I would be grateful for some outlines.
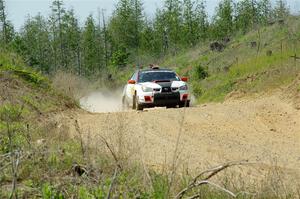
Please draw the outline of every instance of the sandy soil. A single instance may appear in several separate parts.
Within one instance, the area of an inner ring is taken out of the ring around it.
[[[206,165],[216,165],[229,161],[243,160],[247,159],[252,162],[257,162],[262,165],[275,165],[291,172],[300,174],[300,113],[289,100],[284,100],[280,94],[252,99],[243,99],[227,101],[222,103],[203,105],[186,109],[150,109],[142,112],[128,111],[113,113],[89,113],[85,112],[77,113],[74,117],[78,120],[81,131],[85,134],[86,142],[100,148],[105,148],[101,138],[106,139],[111,145],[119,156],[134,160],[141,160],[150,167],[156,168],[169,167],[175,162],[192,170],[197,170]]]

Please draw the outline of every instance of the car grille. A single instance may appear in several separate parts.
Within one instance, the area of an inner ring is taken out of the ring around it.
[[[180,100],[180,93],[178,92],[175,92],[171,93],[158,93],[154,95],[154,103],[157,104],[175,104],[179,102]]]
[[[170,93],[171,91],[171,87],[163,87],[162,89],[162,93]]]

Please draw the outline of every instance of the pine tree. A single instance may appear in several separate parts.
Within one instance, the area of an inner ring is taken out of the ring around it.
[[[81,36],[81,31],[77,20],[74,13],[74,9],[73,11],[72,9],[68,11],[63,15],[62,22],[62,27],[64,34],[63,47],[64,45],[64,62],[66,65],[66,69],[74,71],[76,71],[76,73],[80,74],[81,68],[81,52],[80,54],[81,48],[80,44]]]
[[[194,8],[195,6],[195,2],[191,0],[184,0],[183,3],[183,14],[184,32],[185,43],[186,43],[191,46],[195,45],[196,41],[197,43],[196,31],[197,31],[196,27],[197,23],[195,20],[195,12]]]
[[[36,17],[32,18],[28,18],[21,33],[23,40],[24,49],[23,56],[28,60],[28,64],[33,67],[44,72],[49,73],[51,70],[52,60],[53,62],[52,55],[52,51],[49,39],[50,38],[48,29],[47,28],[47,22],[39,13]]]
[[[197,30],[199,39],[201,40],[205,40],[208,36],[208,30],[209,26],[208,17],[205,8],[205,4],[203,0],[199,1],[201,2],[197,1],[196,11],[195,9],[196,15],[196,20],[198,23],[198,28]]]
[[[274,17],[278,19],[284,19],[285,17],[289,15],[290,11],[287,5],[286,1],[282,0],[277,0],[276,3],[276,5],[274,9]]]
[[[3,43],[1,44],[6,45],[10,43],[13,39],[15,33],[14,30],[12,23],[8,20],[7,21],[7,16],[5,8],[5,4],[4,0],[0,0],[0,15],[1,33],[0,31],[1,38],[0,43]]]
[[[111,40],[112,62],[113,64],[119,66],[123,66],[128,58],[130,54],[135,55],[131,58],[139,57],[141,30],[143,29],[144,21],[144,17],[142,13],[143,7],[142,9],[142,4],[140,0],[119,0],[115,10],[108,26],[108,33]]]
[[[169,44],[173,51],[176,53],[179,47],[179,44],[182,43],[182,11],[181,2],[178,0],[165,0],[163,14],[166,21],[165,24],[165,33],[169,39],[170,40]]]
[[[216,13],[213,20],[213,36],[216,38],[221,39],[225,37],[227,37],[231,35],[234,29],[233,28],[233,4],[232,0],[222,0],[224,1],[220,2],[217,8]]]
[[[114,45],[118,46],[118,44],[126,46],[129,48],[138,48],[139,46],[139,33],[143,23],[142,5],[140,1],[138,0],[120,0],[117,5],[116,9],[114,12],[112,17],[108,28],[112,37],[114,44]]]
[[[203,1],[184,0],[183,9],[183,22],[184,30],[185,30],[182,36],[185,40],[183,44],[189,44],[189,46],[193,46],[195,45],[201,40],[205,39],[206,37],[208,25],[207,15],[205,11],[205,6]]]
[[[260,24],[265,25],[266,25],[271,18],[272,10],[272,6],[270,0],[260,0],[258,3],[259,16],[259,20]]]
[[[237,3],[236,13],[237,11],[236,22],[236,28],[237,30],[241,30],[244,34],[245,33],[254,27],[254,25],[257,25],[259,20],[258,17],[259,16],[258,3],[254,0],[244,0]]]
[[[65,15],[65,10],[63,7],[63,1],[61,0],[54,0],[51,7],[52,9],[52,13],[50,19],[51,28],[52,32],[52,39],[53,37],[52,45],[54,50],[55,64],[55,70],[59,69],[63,69],[66,65],[65,58],[64,53],[65,55],[64,48],[64,42],[63,27],[62,20],[64,13]]]
[[[153,23],[150,21],[148,21],[146,20],[145,24],[142,29],[140,35],[141,33],[140,45],[141,50],[145,53],[147,53],[153,56],[154,56],[158,55],[161,51],[161,46],[159,42],[160,39],[156,36],[155,28],[153,27]]]
[[[85,25],[82,37],[83,58],[83,67],[84,67],[83,71],[85,74],[86,75],[90,75],[94,73],[99,63],[98,62],[97,51],[97,47],[95,44],[97,43],[96,30],[95,22],[91,14],[87,19],[85,23]]]
[[[143,12],[143,8],[142,4],[140,0],[131,0],[131,2],[130,2],[132,10],[134,10],[132,18],[134,25],[134,29],[135,35],[134,33],[135,48],[137,48],[137,50],[140,46],[140,33],[143,27],[144,23],[144,17],[142,13]]]
[[[7,43],[7,27],[5,7],[4,0],[0,0],[0,16],[1,28],[2,38],[1,38],[3,42],[3,43]]]
[[[156,14],[153,24],[154,38],[154,47],[155,45],[157,55],[160,55],[161,53],[165,53],[168,51],[169,47],[170,40],[169,37],[167,30],[167,22],[165,14],[162,10],[158,10],[157,9]]]
[[[109,59],[108,50],[108,36],[107,25],[105,17],[104,10],[102,10],[102,16],[103,26],[102,35],[103,33],[103,37],[104,43],[103,41],[104,47],[103,45],[104,49],[104,54],[105,64],[105,68],[107,68]]]

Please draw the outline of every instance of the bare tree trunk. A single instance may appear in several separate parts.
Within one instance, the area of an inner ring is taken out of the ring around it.
[[[103,25],[104,39],[104,43],[105,59],[105,68],[107,68],[108,62],[108,55],[107,40],[106,23],[105,18],[104,9],[102,9],[102,15]]]
[[[3,40],[6,45],[7,41],[7,31],[6,27],[7,29],[6,16],[5,9],[4,0],[0,0],[0,17],[1,17],[0,19],[2,22],[3,39]]]
[[[79,47],[78,47],[77,51],[76,55],[77,53],[77,57],[78,71],[78,75],[81,76],[81,55]]]
[[[139,31],[138,16],[138,2],[139,1],[135,0],[135,40],[136,44],[135,48],[136,46],[137,60],[137,66],[141,67],[140,66],[139,50]]]
[[[65,68],[65,59],[64,54],[63,39],[62,27],[61,16],[62,18],[61,14],[62,16],[61,9],[61,5],[62,4],[58,3],[58,8],[57,6],[58,12],[58,22],[59,32],[60,48],[61,63]]]

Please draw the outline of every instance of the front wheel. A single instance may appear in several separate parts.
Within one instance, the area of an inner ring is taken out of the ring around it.
[[[185,102],[181,102],[179,105],[180,108],[186,107],[190,107],[190,101],[183,101]]]
[[[138,103],[138,98],[136,94],[133,96],[133,104],[132,108],[135,110],[137,110],[142,111],[144,107],[142,107],[144,106]]]
[[[176,105],[169,105],[165,107],[168,109],[175,108],[176,108]]]

